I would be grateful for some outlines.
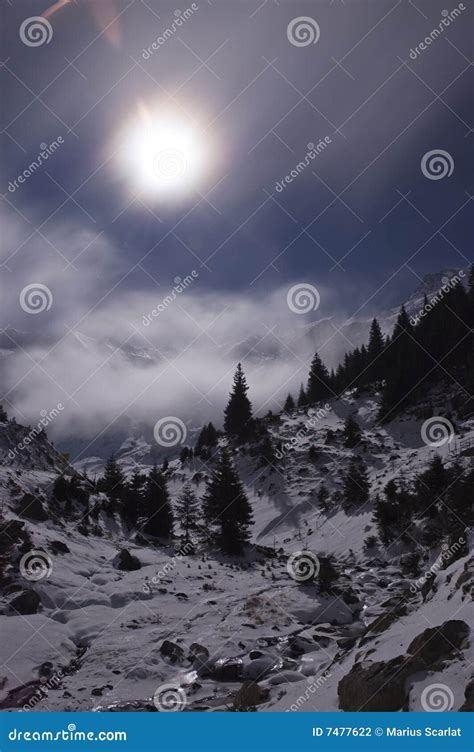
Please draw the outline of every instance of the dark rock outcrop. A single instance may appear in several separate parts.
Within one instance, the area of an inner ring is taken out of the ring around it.
[[[30,589],[25,589],[15,596],[10,602],[11,611],[24,615],[28,615],[37,613],[41,602],[39,595],[34,591]]]
[[[117,569],[124,571],[135,571],[141,569],[141,563],[137,557],[133,555],[126,549],[122,549],[113,560],[113,566]]]

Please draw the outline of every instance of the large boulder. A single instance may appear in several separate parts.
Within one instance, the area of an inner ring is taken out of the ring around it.
[[[164,640],[160,648],[160,653],[174,663],[177,662],[182,662],[185,656],[183,648],[173,642],[169,640]]]
[[[474,678],[471,678],[467,685],[465,689],[465,700],[463,704],[459,709],[460,711],[467,712],[474,712]]]
[[[451,620],[444,622],[441,626],[426,629],[415,638],[410,644],[407,649],[407,653],[424,661],[427,667],[452,657],[456,651],[462,648],[465,644],[470,632],[470,628],[464,621],[458,620]]]
[[[38,612],[41,601],[39,595],[34,591],[30,589],[25,589],[15,596],[10,602],[10,606],[13,612],[25,615],[34,614]]]
[[[215,663],[213,672],[214,678],[218,681],[237,681],[242,678],[243,670],[243,662],[241,658],[237,657],[232,657],[228,658],[219,658]]]
[[[48,515],[44,508],[43,504],[39,498],[29,493],[25,493],[19,503],[18,512],[19,516],[35,521],[41,522],[48,520]]]
[[[388,661],[356,663],[348,674],[338,684],[339,705],[341,710],[348,712],[363,712],[399,711],[406,708],[408,699],[408,692],[407,681],[409,677],[424,667],[422,661],[414,657],[399,656]]]
[[[141,569],[141,563],[137,557],[133,555],[126,549],[122,549],[116,556],[113,560],[112,563],[115,568],[124,571],[135,571]]]
[[[63,542],[59,540],[54,540],[49,543],[49,547],[53,554],[57,555],[58,554],[65,554],[70,553],[69,547]]]

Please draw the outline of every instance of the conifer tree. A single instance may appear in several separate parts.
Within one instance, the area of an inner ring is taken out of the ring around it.
[[[343,495],[344,507],[349,510],[359,507],[368,501],[370,488],[366,466],[361,459],[357,457],[353,457],[350,461],[348,470],[343,479]]]
[[[200,504],[189,484],[186,484],[183,488],[181,495],[178,498],[175,508],[175,513],[183,534],[184,543],[187,550],[191,548],[194,550],[193,535],[200,529]]]
[[[98,484],[98,489],[106,494],[108,498],[111,502],[118,502],[123,501],[125,489],[125,476],[117,462],[114,455],[111,455],[105,466],[104,475],[100,480]]]
[[[143,509],[145,520],[143,526],[144,533],[155,537],[170,538],[173,534],[173,515],[169,499],[166,481],[163,475],[155,465],[150,472],[146,480],[143,498]]]
[[[384,366],[383,360],[384,340],[380,325],[375,317],[372,322],[369,337],[369,341],[367,351],[368,366],[367,371],[368,380],[372,383],[380,380],[383,378]]]
[[[297,403],[297,407],[300,408],[307,406],[308,402],[307,396],[304,388],[303,384],[301,384]]]
[[[239,362],[234,377],[233,386],[225,412],[224,426],[226,433],[230,436],[236,437],[240,441],[245,441],[252,433],[253,428],[252,409],[251,404],[247,396],[248,386],[241,364]]]
[[[131,526],[135,525],[139,516],[143,510],[144,500],[143,493],[146,476],[137,470],[135,470],[132,476],[126,485],[125,489],[123,505],[123,516],[126,523]]]
[[[311,363],[307,387],[306,394],[308,403],[312,404],[326,399],[332,395],[330,383],[330,376],[328,370],[322,361],[318,353],[316,352]]]
[[[195,456],[200,456],[202,451],[205,449],[207,450],[212,448],[216,446],[218,438],[218,433],[211,421],[203,427],[198,437],[195,447],[194,452]]]
[[[276,462],[276,458],[273,445],[269,434],[266,434],[263,439],[261,443],[259,448],[260,458],[260,464],[264,466],[272,467]]]
[[[291,394],[289,393],[284,404],[284,412],[289,413],[291,413],[295,408],[295,403],[293,398]]]
[[[345,421],[344,428],[344,441],[345,447],[350,448],[354,448],[360,443],[362,435],[359,425],[353,416],[349,414]]]
[[[422,359],[423,349],[417,344],[415,328],[411,326],[408,315],[403,305],[398,317],[387,353],[387,363],[386,382],[383,393],[380,411],[380,416],[383,421],[391,420],[396,412],[405,404],[414,386],[418,383],[420,376],[420,364]]]
[[[249,529],[253,521],[252,510],[227,449],[223,449],[220,454],[215,471],[209,480],[204,498],[203,511],[211,540],[224,552],[230,554],[241,554],[250,537]]]

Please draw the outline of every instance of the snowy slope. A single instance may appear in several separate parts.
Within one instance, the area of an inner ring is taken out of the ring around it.
[[[400,557],[409,550],[403,544],[366,553],[363,541],[375,532],[371,505],[350,515],[338,508],[326,517],[315,505],[315,494],[323,480],[330,490],[338,489],[352,451],[344,448],[340,435],[346,414],[355,413],[364,433],[363,456],[374,492],[402,471],[408,476],[424,467],[435,451],[420,439],[421,422],[413,411],[382,428],[376,424],[377,396],[347,396],[315,416],[302,411],[267,422],[275,444],[298,440],[273,470],[260,465],[250,446],[241,447],[233,457],[254,511],[253,545],[243,565],[211,552],[182,556],[177,546],[145,546],[113,516],[100,512],[95,533],[83,534],[79,509],[75,521],[65,525],[54,511],[43,521],[18,516],[18,501],[27,491],[45,497],[57,473],[43,464],[41,451],[33,452],[33,469],[0,468],[2,509],[15,543],[7,565],[1,610],[2,653],[1,704],[8,709],[63,710],[155,710],[154,694],[164,686],[186,711],[256,707],[262,711],[341,710],[351,701],[351,672],[369,672],[375,663],[381,693],[393,660],[399,659],[403,683],[389,682],[404,698],[400,709],[419,710],[424,688],[445,683],[455,710],[462,706],[474,654],[458,623],[472,624],[472,564],[465,555],[437,574],[436,586],[426,597],[406,573]],[[298,583],[289,573],[289,557],[302,551],[321,559],[332,554],[338,578],[334,592],[325,595],[311,580]],[[446,620],[455,620],[452,648],[441,662],[406,661],[409,645],[427,629],[441,626]],[[167,474],[171,498],[175,497],[189,480],[201,496],[212,465],[196,460],[171,462]],[[126,471],[149,468],[150,446],[142,441],[131,441],[123,447],[120,458]],[[49,565],[48,576],[29,582],[19,572],[21,555],[33,548]],[[17,613],[11,606],[12,599],[25,590],[34,591],[42,602],[33,613]],[[138,559],[142,567],[133,571],[118,570],[116,556],[123,547]],[[428,552],[418,542],[422,572],[429,569],[439,552]],[[473,420],[458,421],[458,438],[474,439]],[[89,459],[80,468],[100,470],[100,460]],[[437,449],[451,462],[454,443]],[[317,458],[309,461],[308,447],[317,449]],[[400,697],[390,695],[383,701],[401,703]],[[354,684],[363,685],[357,673]]]

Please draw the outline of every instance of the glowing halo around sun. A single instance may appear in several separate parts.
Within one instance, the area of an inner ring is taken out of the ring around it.
[[[186,119],[186,115],[180,116],[161,110],[151,112],[142,108],[137,118],[129,123],[125,131],[122,151],[128,175],[133,183],[136,191],[152,196],[169,197],[176,197],[194,189],[203,178],[209,165],[208,154],[202,134],[192,121]]]

